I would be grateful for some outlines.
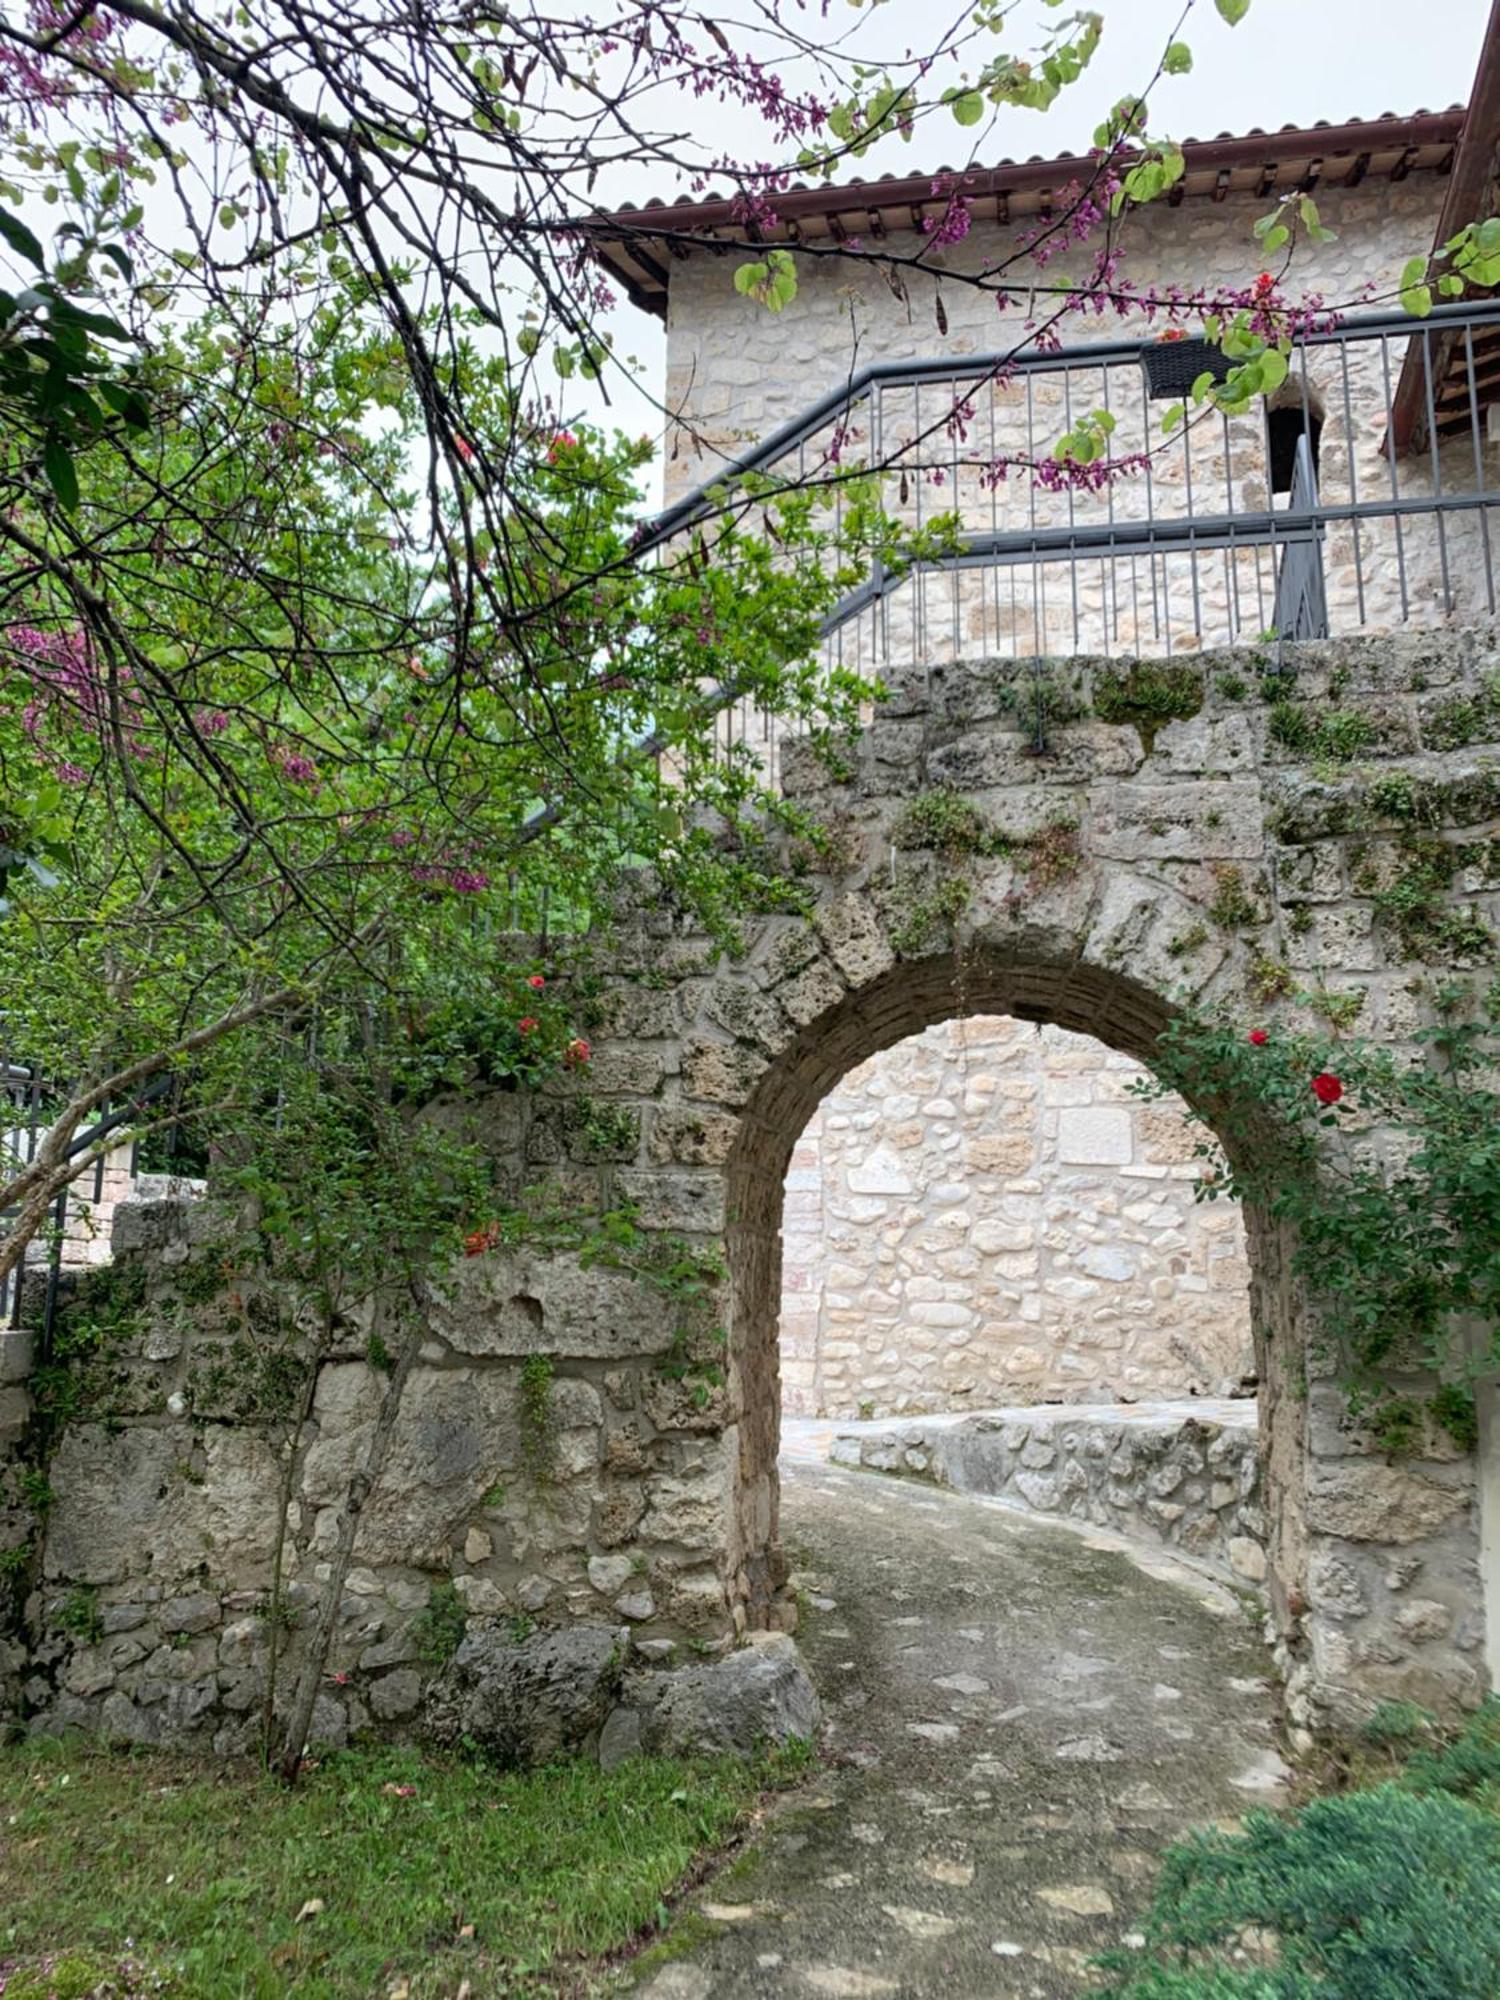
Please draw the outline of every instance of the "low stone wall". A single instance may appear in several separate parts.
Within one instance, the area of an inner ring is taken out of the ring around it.
[[[1075,1409],[1001,1409],[955,1417],[841,1427],[830,1450],[835,1463],[935,1482],[1046,1515],[1082,1520],[1142,1540],[1156,1542],[1219,1569],[1239,1583],[1261,1584],[1266,1574],[1256,1411],[1252,1402],[1203,1402]]]
[[[349,1484],[364,1463],[387,1381],[370,1326],[356,1317],[336,1332],[317,1364],[304,1422],[299,1421],[305,1371],[293,1311],[236,1264],[226,1217],[209,1202],[181,1198],[122,1203],[114,1214],[114,1263],[68,1283],[81,1309],[111,1322],[44,1461],[29,1453],[30,1385],[14,1381],[13,1455],[0,1454],[0,1627],[0,1714],[37,1731],[77,1727],[124,1740],[197,1744],[233,1756],[258,1742],[271,1641],[272,1558],[286,1489],[280,1699],[287,1698],[327,1585]],[[654,1293],[620,1272],[522,1251],[463,1260],[432,1305],[420,1357],[407,1379],[382,1473],[362,1512],[313,1726],[313,1741],[335,1747],[362,1730],[423,1731],[444,1657],[473,1640],[515,1664],[526,1705],[525,1639],[567,1626],[600,1635],[613,1706],[623,1706],[648,1745],[664,1739],[646,1674],[736,1653],[723,1537],[735,1454],[719,1391],[702,1398],[661,1365],[674,1333]],[[495,1116],[521,1115],[514,1097]]]
[[[1179,1099],[1147,1103],[1133,1093],[1145,1069],[1087,1035],[978,1014],[931,1028],[857,1065],[829,1094],[798,1140],[786,1180],[781,1313],[781,1398],[788,1413],[853,1418],[1009,1405],[1231,1394],[1254,1373],[1245,1228],[1235,1204],[1196,1202],[1199,1137]]]

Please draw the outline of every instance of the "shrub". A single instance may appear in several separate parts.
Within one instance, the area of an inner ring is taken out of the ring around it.
[[[1437,1792],[1500,1805],[1500,1700],[1491,1698],[1472,1716],[1459,1736],[1438,1749],[1418,1751],[1408,1762],[1402,1776],[1404,1787],[1423,1794]]]
[[[1201,1832],[1167,1852],[1146,1930],[1152,1961],[1131,1963],[1130,1954],[1111,1954],[1102,1962],[1125,1978],[1107,1990],[1114,2000],[1344,2000],[1492,2000],[1500,1990],[1500,1825],[1453,1796],[1421,1796],[1394,1783],[1316,1801],[1292,1817],[1251,1813],[1242,1833]],[[1269,1963],[1260,1969],[1235,1965],[1248,1926],[1265,1934]]]

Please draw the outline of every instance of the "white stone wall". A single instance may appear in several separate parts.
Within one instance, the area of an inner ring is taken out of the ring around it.
[[[1247,1254],[1237,1209],[1194,1201],[1193,1133],[1177,1100],[1148,1105],[1129,1093],[1141,1067],[1087,1037],[995,1017],[976,1017],[931,1029],[879,1054],[848,1074],[802,1134],[787,1178],[781,1331],[783,1406],[790,1413],[855,1417],[1058,1401],[1094,1403],[1229,1392],[1252,1373]]]

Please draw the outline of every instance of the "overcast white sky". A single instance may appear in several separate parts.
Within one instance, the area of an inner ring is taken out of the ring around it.
[[[1164,80],[1153,99],[1153,130],[1185,137],[1438,108],[1467,100],[1491,0],[1256,0],[1237,28],[1226,28],[1208,0],[1195,0],[1183,34],[1195,54],[1192,73]],[[888,140],[860,165],[865,176],[968,164],[971,143],[975,165],[1086,148],[1095,124],[1116,98],[1144,84],[1183,9],[1181,0],[1095,0],[1105,13],[1105,35],[1089,72],[1045,114],[1009,110],[990,128],[967,132],[946,121],[926,126],[910,145]],[[867,48],[898,56],[907,44],[920,45],[949,14],[930,0],[888,0],[860,26]],[[626,305],[611,317],[617,353],[638,357],[645,381],[659,394],[664,372],[664,343],[658,322]],[[698,137],[715,147],[759,157],[763,150],[752,119],[697,105],[682,114]],[[613,412],[593,412],[636,433],[660,424],[644,399],[621,390],[617,376],[612,387]],[[612,205],[677,192],[669,186],[622,175],[598,197]],[[844,33],[851,20],[846,0],[828,0],[828,33]],[[1029,38],[1029,24],[1048,15],[1034,6],[1016,9],[1017,45]]]

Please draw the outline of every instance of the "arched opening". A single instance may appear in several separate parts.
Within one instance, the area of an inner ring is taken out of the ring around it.
[[[731,1399],[739,1425],[732,1564],[750,1624],[763,1623],[785,1578],[778,1545],[779,1490],[777,1462],[781,1408],[780,1312],[784,1269],[783,1187],[797,1141],[831,1089],[878,1053],[944,1023],[998,1017],[1084,1036],[1137,1063],[1145,1062],[1170,1013],[1167,1003],[1123,974],[1081,964],[1059,966],[944,955],[891,968],[805,1026],[759,1082],[745,1110],[728,1168]],[[1240,1374],[1258,1378],[1268,1557],[1273,1602],[1303,1571],[1301,1406],[1291,1358],[1297,1349],[1294,1300],[1276,1233],[1254,1216],[1246,1218],[1252,1361]]]
[[[981,1013],[942,1023],[872,1056],[841,1080],[819,1106],[795,1146],[785,1188],[780,1343],[783,1428],[800,1420],[865,1421],[1063,1406],[1072,1411],[1247,1403],[1255,1389],[1243,1220],[1235,1205],[1198,1200],[1200,1131],[1178,1098],[1144,1098],[1149,1071],[1088,1035]],[[1248,1424],[1250,1408],[1225,1413]]]

